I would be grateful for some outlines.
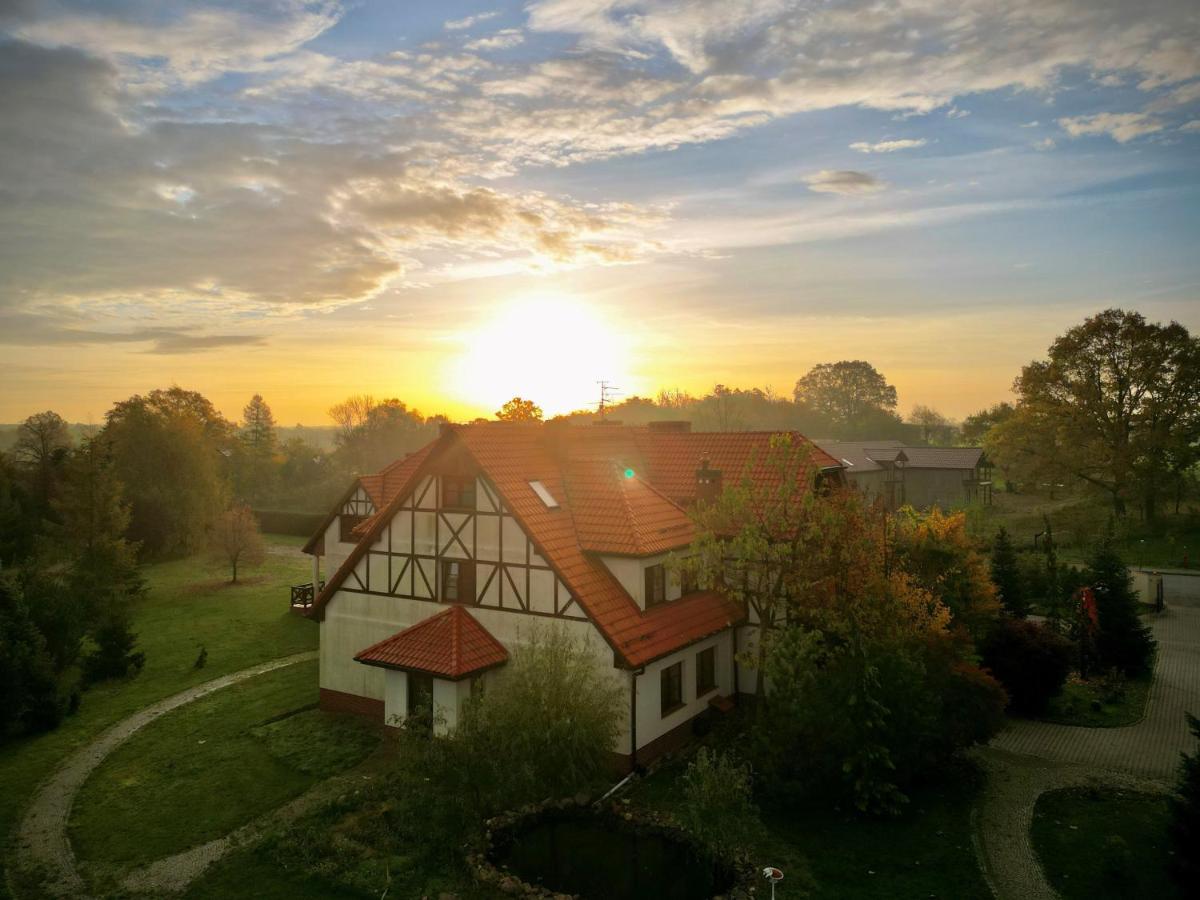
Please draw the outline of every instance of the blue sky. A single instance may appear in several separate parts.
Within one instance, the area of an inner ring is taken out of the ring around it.
[[[1109,305],[1200,328],[1200,13],[1194,3],[1063,0],[862,2],[545,0],[508,4],[78,2],[0,2],[0,230],[0,339],[10,376],[0,388],[0,421],[49,407],[75,419],[98,418],[112,401],[172,380],[207,392],[230,414],[261,390],[284,421],[322,422],[324,408],[352,391],[402,397],[430,412],[486,413],[502,392],[524,392],[554,408],[588,404],[587,385],[606,376],[644,394],[672,386],[700,392],[719,382],[787,391],[811,365],[840,358],[868,358],[898,386],[902,410],[923,402],[958,417],[1004,397],[1020,365],[1039,355],[1058,332]],[[550,344],[568,347],[557,372],[505,364]],[[601,332],[609,355],[581,352]],[[473,385],[489,367],[512,371]]]

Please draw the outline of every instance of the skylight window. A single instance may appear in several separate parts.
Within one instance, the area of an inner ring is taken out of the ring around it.
[[[547,508],[554,509],[559,508],[559,503],[553,496],[541,481],[530,481],[529,484],[531,488]]]

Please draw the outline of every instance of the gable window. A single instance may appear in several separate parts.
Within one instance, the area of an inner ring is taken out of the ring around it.
[[[710,647],[696,654],[696,693],[698,697],[716,688],[716,647]]]
[[[661,698],[661,715],[664,717],[684,706],[682,693],[683,675],[683,665],[682,661],[662,669],[661,676],[660,694]]]
[[[358,538],[352,534],[354,528],[366,518],[365,516],[348,514],[341,514],[339,517],[339,540],[343,543],[357,543]]]
[[[474,603],[476,598],[475,589],[475,564],[470,561],[444,559],[441,563],[441,599],[446,602],[465,603]]]
[[[476,482],[474,476],[441,476],[441,507],[447,509],[455,509],[474,510],[476,505]]]
[[[665,567],[661,564],[645,568],[645,607],[649,608],[666,602],[666,576]]]

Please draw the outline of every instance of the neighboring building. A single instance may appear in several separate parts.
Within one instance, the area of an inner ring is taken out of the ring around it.
[[[691,433],[686,423],[662,423],[643,428],[549,424],[488,423],[446,427],[436,441],[378,474],[359,478],[304,549],[314,557],[313,584],[320,585],[321,557],[332,576],[314,600],[298,586],[292,600],[320,622],[320,701],[325,709],[357,711],[394,724],[431,700],[443,729],[453,728],[473,682],[504,665],[512,651],[538,623],[554,623],[587,640],[629,697],[629,711],[617,751],[624,766],[645,762],[686,739],[693,719],[716,699],[754,690],[754,675],[735,663],[735,654],[753,641],[755,628],[741,607],[714,591],[685,590],[663,566],[670,552],[686,550],[695,536],[687,506],[720,493],[724,474],[738,478],[771,438],[769,433]],[[841,472],[835,461],[816,450],[815,463],[825,471]]]
[[[908,505],[921,509],[937,506],[944,510],[976,503],[990,505],[992,501],[992,468],[981,448],[912,447],[895,440],[843,442],[818,440],[816,445],[842,464],[848,482],[872,497],[880,497],[889,510]]]

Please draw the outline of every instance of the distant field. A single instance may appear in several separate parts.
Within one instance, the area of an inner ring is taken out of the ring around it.
[[[153,564],[144,569],[151,590],[135,615],[134,626],[147,659],[143,671],[131,679],[98,685],[84,694],[80,710],[52,732],[0,746],[0,833],[6,841],[38,783],[65,757],[94,738],[102,730],[147,705],[199,683],[269,660],[317,648],[317,625],[290,612],[288,586],[309,579],[309,559],[297,553],[269,553],[265,565],[245,573],[243,584],[229,586],[225,569],[200,558]],[[294,548],[299,540],[267,535],[269,545]],[[208,651],[204,669],[193,668],[201,647]]]

